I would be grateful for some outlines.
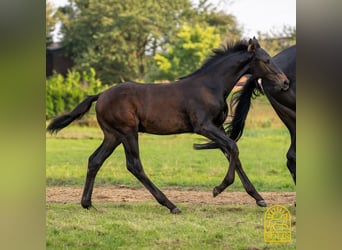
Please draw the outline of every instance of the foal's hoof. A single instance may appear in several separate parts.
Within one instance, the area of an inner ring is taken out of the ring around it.
[[[92,206],[91,202],[86,202],[82,201],[81,204],[84,209],[90,209]]]
[[[258,206],[263,207],[267,207],[267,205],[265,201],[264,200],[260,200],[256,202]]]
[[[217,188],[219,187],[215,187],[213,190],[213,197],[215,197],[221,193],[221,191]]]
[[[171,210],[169,211],[173,214],[180,214],[181,212],[182,211],[178,208],[176,207]]]

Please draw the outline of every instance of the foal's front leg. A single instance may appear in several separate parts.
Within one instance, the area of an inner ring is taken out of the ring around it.
[[[235,176],[235,172],[236,164],[238,160],[238,148],[235,142],[227,137],[224,132],[214,125],[210,123],[211,124],[206,124],[197,129],[195,132],[202,135],[213,141],[221,150],[223,152],[229,163],[228,171],[221,184],[217,186],[213,189],[213,194],[215,198],[219,194],[226,188],[234,182]]]
[[[197,131],[196,132],[210,139],[217,144],[226,157],[229,162],[229,166],[226,175],[220,185],[216,186],[213,191],[214,198],[234,182],[235,174],[236,169],[242,182],[248,194],[252,196],[256,201],[259,206],[264,206],[266,205],[263,198],[261,196],[255,189],[251,182],[249,180],[247,176],[244,172],[238,156],[239,154],[238,148],[236,144],[233,140],[226,136],[224,132],[218,128],[213,124],[206,124]]]
[[[245,189],[247,193],[255,199],[258,206],[265,207],[267,207],[267,205],[263,198],[262,197],[256,190],[253,184],[252,184],[247,176],[244,171],[241,164],[240,160],[239,159],[236,168],[236,170]]]

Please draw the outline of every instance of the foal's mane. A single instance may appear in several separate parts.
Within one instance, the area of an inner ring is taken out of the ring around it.
[[[216,48],[212,50],[213,54],[208,57],[204,62],[200,68],[193,72],[188,75],[178,78],[180,79],[178,80],[187,78],[195,75],[201,73],[222,58],[239,51],[246,51],[248,47],[248,42],[245,40],[240,40],[240,41],[233,43],[229,42],[228,41],[226,45],[221,45],[221,47],[220,48]]]

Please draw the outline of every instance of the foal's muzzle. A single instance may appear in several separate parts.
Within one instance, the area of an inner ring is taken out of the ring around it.
[[[284,73],[281,73],[278,78],[278,82],[277,80],[278,84],[279,82],[280,88],[283,92],[284,91],[288,90],[289,88],[290,82]]]
[[[281,90],[285,91],[289,89],[290,82],[287,78],[286,81],[285,79],[281,88]]]

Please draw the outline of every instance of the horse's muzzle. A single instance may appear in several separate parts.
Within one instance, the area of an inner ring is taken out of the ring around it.
[[[284,81],[281,88],[282,91],[287,91],[289,89],[290,81],[287,79],[285,80]]]

